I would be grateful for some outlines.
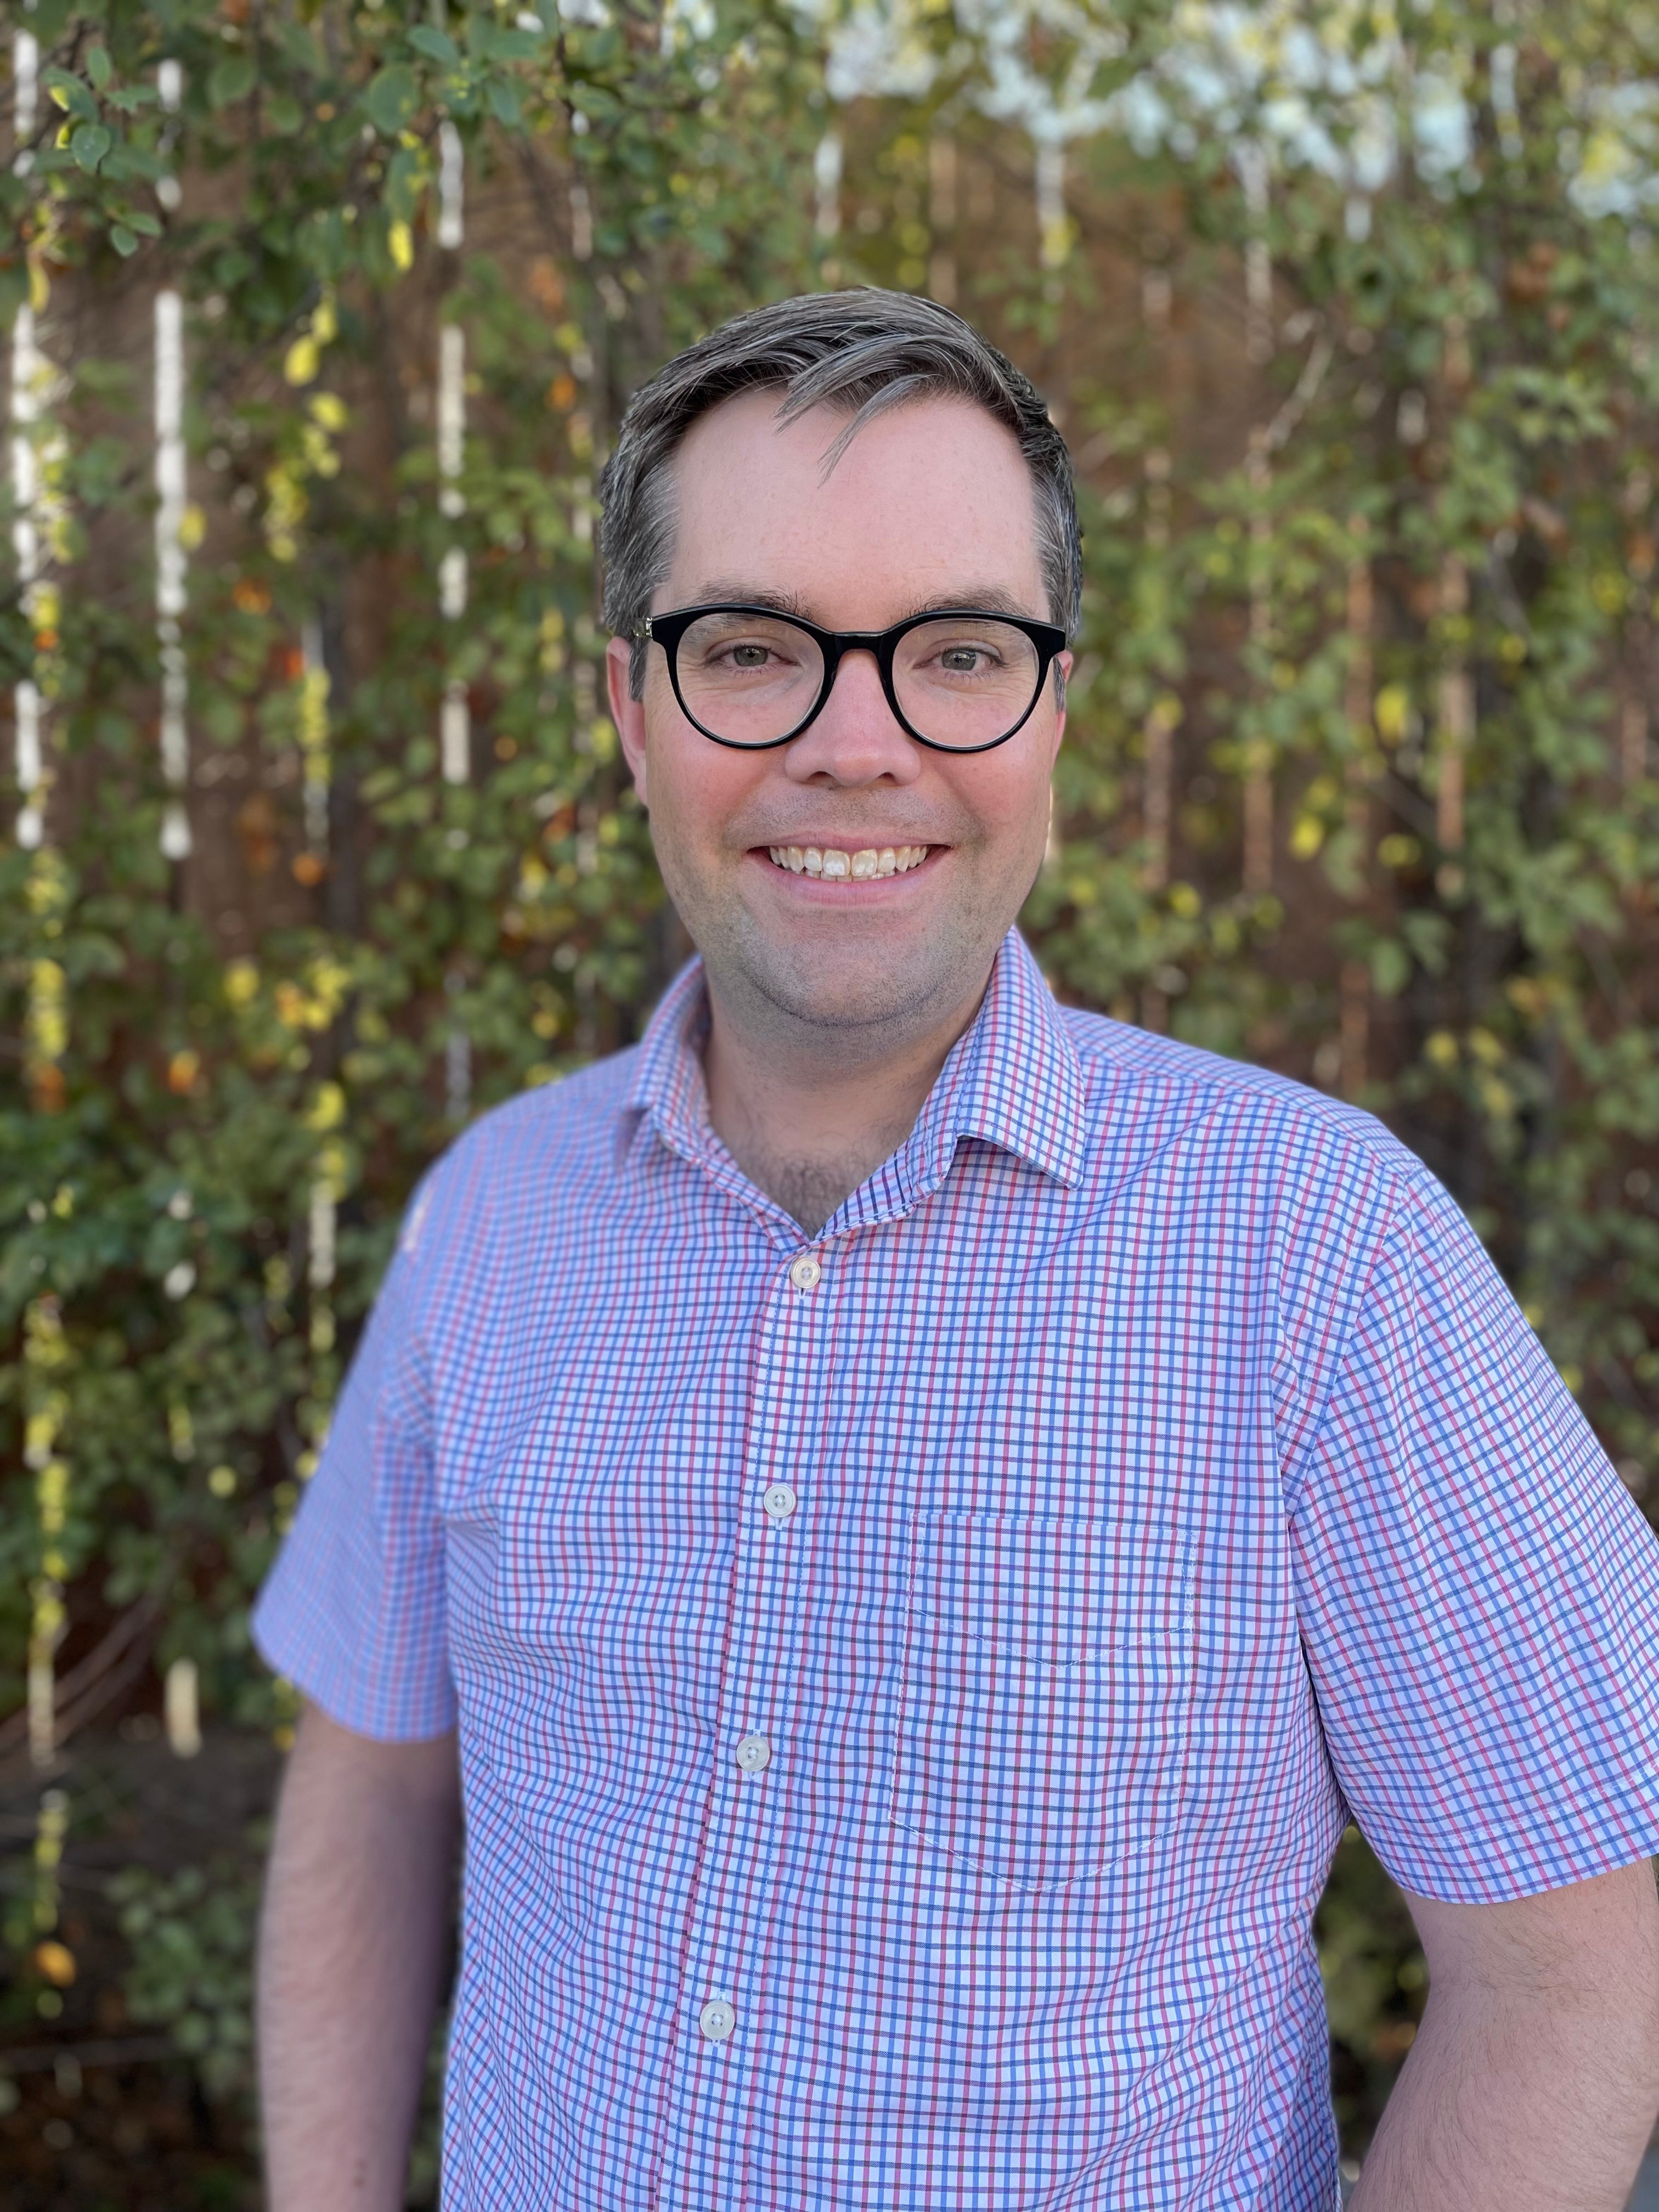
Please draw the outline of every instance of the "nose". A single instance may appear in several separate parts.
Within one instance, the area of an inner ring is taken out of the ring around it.
[[[805,732],[784,749],[784,767],[792,780],[804,783],[821,779],[837,786],[855,786],[886,780],[901,786],[915,781],[922,770],[921,751],[896,719],[885,696],[873,653],[857,647],[842,654],[829,697],[821,712]]]

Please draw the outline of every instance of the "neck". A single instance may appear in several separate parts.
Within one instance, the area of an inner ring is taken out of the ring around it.
[[[801,1026],[802,1035],[781,1037],[769,1024],[763,1031],[741,1019],[728,994],[708,976],[710,1021],[703,1057],[710,1116],[715,1133],[750,1180],[787,1209],[809,1236],[816,1236],[836,1209],[907,1139],[951,1049],[974,1020],[988,981],[988,969],[967,995],[925,1026],[895,1036],[886,1024],[868,1038],[840,1028]]]

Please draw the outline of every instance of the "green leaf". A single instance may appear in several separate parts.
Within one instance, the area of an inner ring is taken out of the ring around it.
[[[233,53],[222,57],[214,66],[208,77],[207,89],[210,106],[216,112],[245,99],[252,91],[256,79],[256,66],[252,56],[241,53]]]
[[[43,71],[41,81],[48,91],[58,97],[58,104],[70,114],[91,121],[96,120],[98,110],[91,91],[79,78],[60,68],[53,67]]]
[[[112,143],[112,135],[106,126],[98,123],[82,123],[76,128],[70,140],[70,152],[78,166],[89,173],[94,173]]]
[[[386,136],[393,137],[406,125],[419,106],[420,88],[413,70],[405,64],[392,64],[380,70],[369,84],[363,100],[372,122]]]
[[[1374,985],[1379,994],[1384,997],[1395,997],[1404,989],[1411,976],[1412,963],[1406,948],[1395,939],[1381,939],[1371,947],[1370,963]]]
[[[394,220],[410,221],[427,179],[427,165],[422,153],[412,149],[400,147],[387,166],[384,196],[386,209]]]
[[[94,44],[88,50],[85,58],[88,75],[96,90],[100,93],[108,86],[112,74],[112,64],[106,49],[100,44]]]
[[[157,172],[149,159],[132,148],[130,143],[117,138],[105,158],[100,173],[107,181],[130,181],[138,179],[153,179]]]
[[[327,58],[312,31],[302,24],[291,21],[270,25],[267,17],[268,33],[292,67],[301,75],[321,80],[331,73]]]
[[[519,88],[511,79],[491,78],[487,88],[488,103],[495,118],[506,127],[515,128],[522,122],[522,107]]]
[[[137,250],[139,241],[133,230],[125,222],[116,222],[112,228],[109,234],[111,242],[116,251],[124,258],[129,257]]]
[[[545,45],[545,33],[541,31],[527,31],[517,28],[489,27],[480,34],[480,50],[491,59],[501,62],[535,59]]]
[[[459,64],[460,58],[459,51],[453,41],[441,30],[428,25],[417,25],[408,33],[409,43],[430,58],[447,67],[453,67]]]

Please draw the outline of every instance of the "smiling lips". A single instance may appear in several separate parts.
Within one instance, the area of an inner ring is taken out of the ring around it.
[[[904,872],[920,865],[932,848],[923,844],[852,850],[791,846],[769,847],[769,856],[774,864],[790,872],[834,880],[868,880]]]

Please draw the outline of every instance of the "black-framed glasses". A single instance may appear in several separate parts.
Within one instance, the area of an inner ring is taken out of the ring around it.
[[[802,734],[828,702],[842,655],[862,649],[874,655],[888,705],[909,737],[933,749],[965,754],[989,750],[1015,735],[1035,708],[1047,674],[1066,641],[1058,625],[969,608],[940,610],[911,617],[880,632],[836,632],[764,607],[735,602],[686,608],[647,617],[639,635],[665,648],[673,693],[685,715],[702,733],[724,746],[753,750],[779,746]]]

